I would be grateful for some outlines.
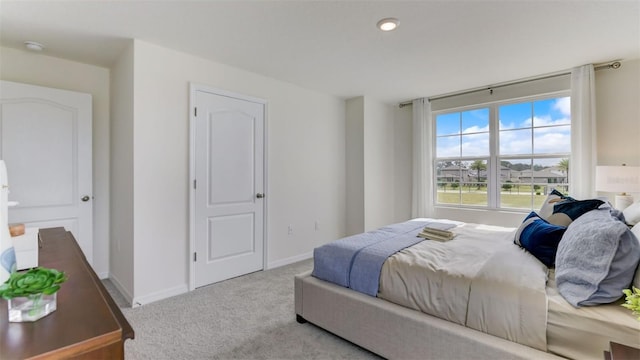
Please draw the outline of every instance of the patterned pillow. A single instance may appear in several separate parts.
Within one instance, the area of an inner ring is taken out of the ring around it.
[[[553,189],[549,194],[546,199],[543,203],[541,209],[537,212],[541,218],[546,219],[552,215],[554,206],[557,203],[566,200],[571,201],[575,201],[575,199],[571,197],[563,195],[562,193],[555,189]]]
[[[561,239],[567,228],[562,226],[554,225],[539,217],[535,212],[531,212],[524,220],[516,232],[515,236],[514,243],[525,249],[548,267],[554,267],[557,249]]]
[[[605,202],[599,199],[577,200],[569,196],[564,195],[554,188],[547,197],[538,213],[540,218],[544,219],[551,224],[567,227],[573,221],[583,214],[589,211],[597,208]]]
[[[550,223],[557,225],[566,227],[579,217],[584,214],[599,207],[605,203],[601,200],[595,199],[590,199],[588,200],[566,200],[556,203],[553,207],[553,212],[546,220]]]

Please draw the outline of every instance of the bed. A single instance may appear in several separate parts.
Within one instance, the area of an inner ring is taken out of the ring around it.
[[[620,306],[623,301],[618,294],[601,294],[611,276],[629,286],[635,276],[638,281],[637,267],[640,260],[640,245],[620,214],[602,202],[581,202],[568,211],[559,208],[543,209],[527,216],[517,229],[466,223],[442,219],[416,219],[341,239],[314,250],[314,271],[295,276],[295,311],[299,322],[309,322],[386,358],[455,359],[547,359],[560,358],[601,359],[611,341],[640,348],[640,322],[626,309]],[[607,276],[593,289],[586,288],[587,295],[575,285],[601,265],[608,267]],[[417,236],[424,228],[444,226],[456,236],[450,241],[425,240]],[[589,248],[599,241],[611,253],[604,265],[594,261],[593,252],[603,252],[600,248]],[[532,229],[544,235],[533,241],[528,238]],[[602,239],[593,240],[594,233],[603,233]],[[549,218],[557,222],[559,217],[563,225],[551,224]],[[589,239],[587,248],[582,248],[585,238]],[[582,210],[574,212],[577,205],[583,206]]]

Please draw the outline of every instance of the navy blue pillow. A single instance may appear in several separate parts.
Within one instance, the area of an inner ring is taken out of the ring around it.
[[[515,235],[514,243],[525,249],[548,267],[554,267],[556,254],[558,246],[567,227],[552,224],[541,218],[535,212],[531,212],[524,220],[518,229]]]

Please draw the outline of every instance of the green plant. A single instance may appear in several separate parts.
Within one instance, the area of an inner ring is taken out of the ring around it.
[[[632,311],[634,315],[638,315],[638,319],[640,322],[640,289],[636,288],[637,287],[632,286],[632,290],[630,289],[625,289],[621,291],[626,295],[625,303],[620,305]]]
[[[0,286],[0,297],[8,300],[17,297],[27,297],[30,295],[40,294],[51,295],[55,293],[60,289],[60,285],[68,279],[64,273],[57,270],[41,267],[37,267],[27,271],[21,272],[13,272],[5,283]]]
[[[506,183],[503,184],[502,187],[503,190],[511,192],[512,187],[513,189],[513,184],[512,186],[511,181],[507,180]]]

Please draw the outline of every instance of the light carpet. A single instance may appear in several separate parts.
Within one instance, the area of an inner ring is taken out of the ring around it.
[[[135,332],[135,339],[125,341],[126,359],[380,359],[375,355],[309,323],[299,324],[295,321],[293,276],[313,268],[311,259],[279,268],[254,273],[200,288],[188,293],[135,308],[121,308]],[[113,293],[114,287],[106,280],[107,289]],[[122,295],[114,294],[115,299]]]

